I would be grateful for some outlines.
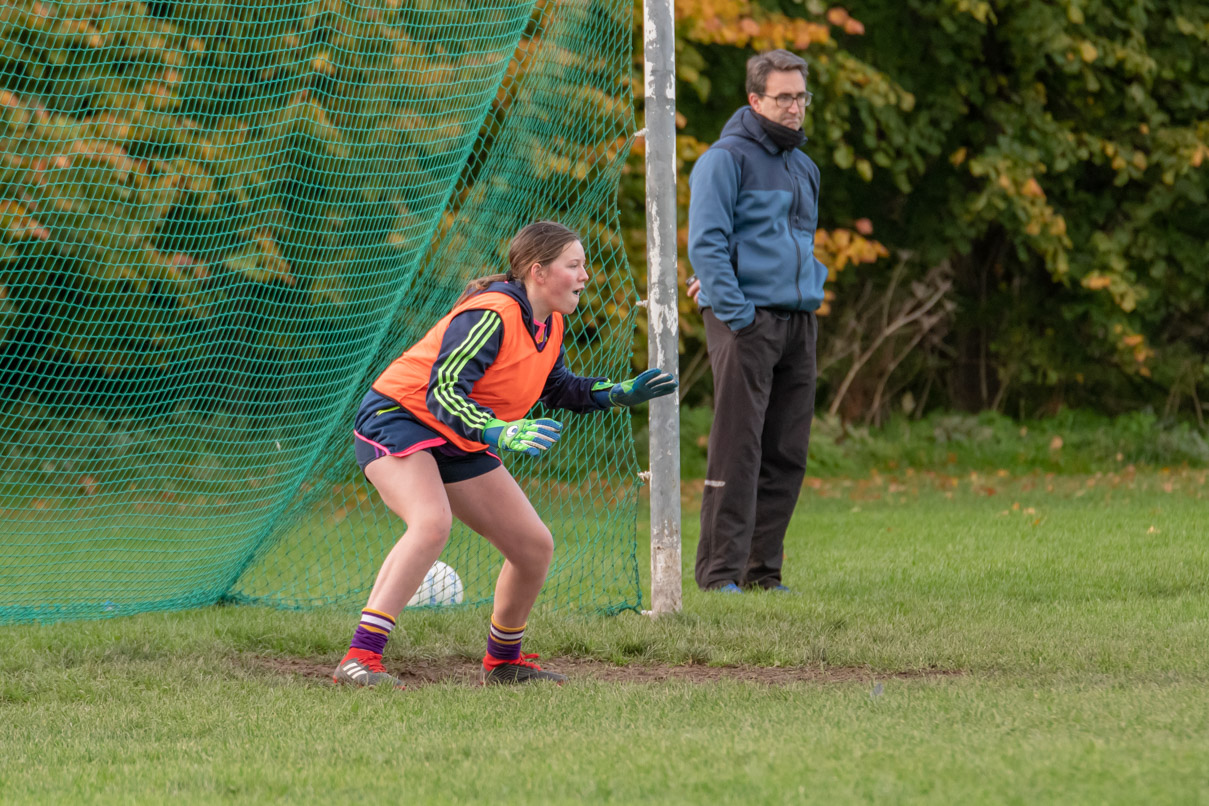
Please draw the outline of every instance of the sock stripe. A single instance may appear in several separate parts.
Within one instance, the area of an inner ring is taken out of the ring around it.
[[[369,615],[363,614],[360,621],[363,626],[367,626],[371,625],[380,628],[388,633],[392,630],[395,625],[394,621],[385,619],[374,615]]]
[[[516,644],[520,644],[524,638],[517,638],[509,640],[502,639],[497,636],[493,633],[491,636],[496,643],[508,645]]]
[[[524,635],[524,629],[512,631],[507,631],[501,630],[494,625],[491,625],[490,630],[491,634],[502,640],[512,640]]]
[[[396,622],[395,618],[382,611],[367,608],[362,610],[362,615],[368,614],[378,616],[387,620],[393,624]]]
[[[487,645],[487,655],[502,661],[513,661],[519,658],[521,653],[521,645],[527,625],[523,625],[518,628],[508,628],[499,624],[493,617],[490,623]]]
[[[362,610],[360,619],[349,649],[360,649],[381,655],[396,624],[395,619],[389,615],[380,611],[366,608]]]

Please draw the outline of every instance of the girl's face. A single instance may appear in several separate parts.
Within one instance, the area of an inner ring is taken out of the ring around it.
[[[526,286],[536,321],[544,321],[553,310],[566,315],[572,314],[590,277],[587,272],[585,254],[582,244],[577,240],[569,243],[555,259],[544,265],[531,267],[530,281]]]

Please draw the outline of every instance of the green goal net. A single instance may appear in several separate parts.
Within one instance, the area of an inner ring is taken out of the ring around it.
[[[594,279],[569,327],[568,364],[580,374],[620,377],[628,372],[636,300],[619,233],[616,190],[632,136],[631,2],[619,0],[389,0],[86,2],[7,0],[0,12],[0,623],[100,617],[234,601],[290,608],[361,606],[384,555],[405,528],[374,495],[352,460],[351,422],[357,404],[375,375],[444,313],[470,278],[502,270],[507,242],[519,227],[540,217],[558,219],[583,235]],[[636,549],[637,474],[626,415],[565,415],[565,436],[550,456],[507,460],[556,536],[556,555],[542,603],[607,611],[640,606]],[[460,574],[467,604],[489,600],[500,559],[484,540],[458,526],[442,559]]]

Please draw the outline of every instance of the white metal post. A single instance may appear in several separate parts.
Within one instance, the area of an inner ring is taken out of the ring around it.
[[[644,0],[644,46],[646,207],[648,275],[649,366],[661,368],[678,376],[678,314],[674,31],[673,0]],[[680,505],[679,396],[673,393],[653,400],[649,403],[652,594],[651,615],[678,612],[682,606]]]

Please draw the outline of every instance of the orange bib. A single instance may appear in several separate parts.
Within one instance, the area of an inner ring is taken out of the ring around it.
[[[510,421],[524,417],[538,401],[549,375],[558,360],[564,333],[563,316],[555,311],[545,347],[539,351],[524,321],[520,304],[513,298],[501,292],[485,292],[474,296],[457,305],[418,342],[388,366],[371,386],[374,390],[397,401],[426,425],[446,438],[452,444],[469,452],[484,451],[488,445],[462,437],[437,420],[427,406],[429,382],[446,330],[454,317],[467,310],[489,310],[501,316],[503,333],[501,344],[495,360],[473,386],[470,395],[475,403],[491,410],[499,420]]]

